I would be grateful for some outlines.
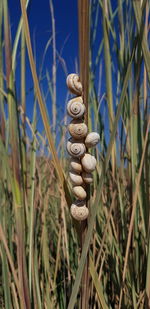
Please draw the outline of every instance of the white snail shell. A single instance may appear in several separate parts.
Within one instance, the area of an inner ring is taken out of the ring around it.
[[[67,105],[67,111],[69,115],[73,118],[77,119],[78,118],[82,118],[83,114],[84,116],[85,108],[85,104],[84,106],[82,97],[78,97],[74,98],[70,100],[69,101]]]
[[[71,73],[73,74],[69,74],[66,81],[67,85],[69,89],[73,94],[80,95],[82,94],[82,85],[80,81],[79,76],[77,74]]]
[[[83,169],[87,172],[91,172],[94,171],[94,170],[96,166],[96,161],[95,157],[90,154],[86,153],[85,154],[84,156],[81,160],[82,165]]]
[[[88,130],[87,126],[82,120],[78,119],[73,119],[75,120],[72,120],[68,127],[69,132],[71,136],[77,139],[81,139],[85,137],[87,134]]]
[[[92,183],[93,181],[93,175],[91,173],[83,172],[82,175],[83,181],[88,184]]]
[[[70,171],[69,173],[70,179],[73,184],[74,185],[79,186],[83,184],[83,180],[81,176],[82,175],[80,175],[77,173],[73,171]]]
[[[83,200],[86,199],[87,194],[86,193],[85,189],[81,186],[74,186],[72,189],[72,191],[79,200]]]
[[[82,221],[86,219],[87,219],[88,215],[89,215],[89,211],[87,207],[86,206],[85,201],[77,201],[75,202],[71,205],[70,211],[72,216],[72,217],[78,221]]]
[[[86,148],[83,142],[81,141],[74,140],[73,138],[70,138],[67,143],[67,150],[69,154],[73,157],[75,157],[79,158],[83,156],[85,154]]]
[[[96,132],[92,132],[90,133],[86,136],[85,143],[85,144],[87,148],[95,147],[98,143],[100,139],[100,137],[98,133]]]
[[[75,158],[71,158],[70,163],[71,169],[76,172],[79,173],[83,172],[82,171],[82,166],[80,160],[81,159]]]

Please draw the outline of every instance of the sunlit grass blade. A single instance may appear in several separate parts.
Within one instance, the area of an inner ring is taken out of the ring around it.
[[[52,89],[52,111],[53,115],[52,120],[53,118],[53,123],[54,139],[56,135],[56,118],[57,114],[56,110],[56,40],[55,31],[56,33],[55,27],[55,23],[54,10],[52,0],[49,1],[50,5],[50,8],[52,24],[52,33],[53,51],[53,57],[52,74],[52,81],[53,85]]]
[[[12,156],[13,176],[13,182],[12,180],[13,188],[13,199],[16,224],[16,229],[18,237],[17,252],[18,267],[19,273],[19,277],[22,293],[22,301],[24,305],[27,304],[30,309],[30,304],[28,290],[28,284],[26,268],[25,255],[25,245],[24,241],[25,241],[24,229],[25,225],[24,208],[23,193],[22,195],[23,189],[21,186],[21,182],[20,165],[21,155],[18,151],[19,147],[18,124],[15,96],[13,80],[12,72],[9,77],[9,86],[8,101],[10,121],[10,136],[11,146],[13,154]]]
[[[21,0],[22,16],[23,16],[24,28],[26,39],[27,46],[30,63],[32,74],[32,75],[34,82],[36,94],[38,100],[42,118],[45,129],[45,130],[50,147],[53,156],[54,164],[55,167],[62,187],[66,193],[66,197],[68,204],[69,206],[70,204],[70,196],[67,188],[67,184],[65,179],[64,176],[62,168],[59,161],[58,156],[56,152],[54,144],[52,135],[50,129],[46,111],[44,103],[42,97],[36,72],[35,64],[34,62],[31,44],[28,22],[25,5],[25,1]]]
[[[105,64],[106,84],[106,92],[107,98],[108,110],[109,118],[108,116],[110,130],[110,134],[112,132],[114,119],[113,103],[113,99],[112,80],[112,75],[111,60],[111,56],[109,42],[109,36],[108,19],[109,21],[108,14],[108,2],[104,0],[103,0],[103,4],[102,8],[103,12],[103,22],[104,42],[104,52]],[[111,158],[112,162],[112,169],[114,175],[115,165],[115,143],[112,148],[112,154]]]
[[[3,92],[2,94],[4,84],[3,77],[3,54],[2,49],[3,51],[2,45],[3,47],[2,32],[2,25],[3,9],[3,4],[1,0],[0,5],[0,89],[2,90],[0,94],[0,122],[1,134],[3,142],[5,142],[5,121],[4,104],[4,99]]]
[[[21,186],[21,172],[20,167],[22,156],[20,145],[20,133],[18,129],[18,117],[16,99],[15,89],[12,69],[11,64],[12,66],[11,47],[10,34],[10,30],[8,14],[8,8],[7,1],[3,1],[4,13],[4,25],[5,47],[6,71],[7,89],[8,93],[7,100],[8,104],[9,124],[10,141],[12,154],[13,180],[12,182],[13,186],[13,203],[15,215],[16,225],[16,231],[18,239],[17,248],[17,257],[19,278],[20,282],[20,286],[22,297],[22,303],[30,308],[30,303],[28,289],[28,282],[26,269],[25,254],[24,231],[25,222],[24,219],[24,207],[23,198],[22,194],[23,190]]]
[[[33,261],[33,257],[34,239],[34,223],[35,215],[34,206],[35,188],[35,179],[36,161],[36,140],[34,135],[33,138],[31,154],[31,158],[30,175],[30,179],[31,187],[29,203],[30,207],[29,222],[29,270],[28,274],[29,278],[29,283],[30,295],[31,297],[32,285],[32,278],[34,270],[32,269]],[[33,123],[33,130],[35,133],[36,129],[36,101],[34,104]]]
[[[16,69],[15,68],[16,62],[17,49],[19,44],[19,41],[21,33],[23,20],[22,21],[22,16],[21,16],[18,26],[18,27],[15,38],[14,43],[12,50],[12,70]],[[28,8],[29,2],[31,0],[27,0],[26,3],[26,8]]]
[[[99,282],[98,275],[94,266],[94,264],[90,256],[90,262],[89,267],[90,273],[96,289],[96,291],[98,295],[99,299],[102,309],[108,309],[108,306],[107,305],[104,297],[101,283]]]
[[[27,166],[26,147],[26,121],[25,117],[26,113],[26,59],[26,47],[25,40],[24,29],[22,29],[21,36],[21,103],[23,111],[22,118],[22,157],[23,173],[23,177],[24,195],[26,191],[27,193]]]

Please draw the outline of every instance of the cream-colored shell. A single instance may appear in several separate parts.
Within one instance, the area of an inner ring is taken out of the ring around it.
[[[80,95],[82,94],[82,85],[80,81],[79,76],[77,74],[71,73],[73,74],[69,74],[66,81],[68,87],[71,93],[72,92],[73,94]]]
[[[73,185],[78,186],[82,185],[83,184],[83,180],[81,176],[82,175],[80,175],[77,173],[73,171],[70,171],[69,173],[70,179]]]
[[[82,141],[78,141],[72,138],[70,138],[67,143],[67,150],[69,154],[73,157],[75,157],[79,158],[83,156],[85,154],[86,148],[83,142]]]
[[[78,97],[74,98],[70,100],[69,101],[67,105],[67,111],[70,117],[71,116],[72,118],[79,119],[77,118],[82,118],[84,114],[85,110],[85,104],[84,106],[82,97]]]
[[[88,130],[87,126],[82,120],[78,119],[73,119],[75,120],[72,120],[68,127],[68,128],[70,135],[76,139],[82,139],[86,137]]]
[[[74,186],[72,189],[73,192],[76,197],[80,200],[82,200],[86,199],[87,194],[86,193],[85,189],[81,186]]]
[[[85,201],[77,201],[75,202],[71,205],[70,211],[72,216],[72,217],[78,221],[82,221],[86,219],[87,219],[88,215],[89,215],[89,211],[87,207],[86,206]]]
[[[100,139],[100,137],[98,133],[96,132],[92,132],[90,133],[86,136],[85,143],[85,144],[87,148],[95,147],[98,143]]]
[[[93,181],[93,175],[91,173],[83,172],[82,175],[83,181],[88,184],[92,183]]]
[[[87,172],[91,172],[94,171],[94,170],[96,166],[96,161],[95,157],[90,154],[86,153],[85,154],[81,160],[82,165],[83,169]]]
[[[71,158],[70,162],[70,166],[72,170],[78,173],[81,173],[82,171],[82,166],[80,160],[81,159],[75,158]]]

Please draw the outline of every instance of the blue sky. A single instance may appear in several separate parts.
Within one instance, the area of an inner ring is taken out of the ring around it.
[[[78,55],[78,32],[77,9],[77,1],[71,1],[67,0],[59,1],[53,1],[55,19],[56,35],[56,47],[58,52],[61,56],[66,64],[68,73],[75,71],[75,65]],[[52,34],[51,17],[49,1],[47,0],[31,0],[28,9],[28,14],[32,44],[35,49],[37,69],[37,73],[39,73],[42,58],[46,45]],[[57,58],[57,105],[63,113],[62,118],[64,114],[64,103],[67,91],[66,82],[66,76],[61,65]],[[20,6],[20,0],[8,0],[10,18],[12,38],[12,43],[13,43],[21,13]],[[29,90],[32,89],[33,83],[28,61],[28,56],[27,59],[26,75],[27,103],[27,114],[30,118],[32,117],[33,103],[33,92]],[[46,69],[52,77],[52,45],[50,45],[47,51],[44,63],[43,71],[43,75],[45,75]],[[19,96],[20,83],[18,83],[20,76],[20,60],[19,49],[17,58],[18,62],[16,73],[16,77],[18,96]],[[42,85],[45,95],[47,91],[47,84],[44,78]],[[50,96],[47,101],[49,112],[51,108]]]
[[[67,0],[60,0],[62,1],[55,0],[54,2],[53,0],[55,18],[56,30],[56,34],[57,48],[59,52],[64,45],[64,43],[67,39],[64,49],[64,55],[69,55],[71,51],[70,57],[66,59],[71,63],[77,54],[78,35],[77,32],[77,1],[75,0],[71,1]],[[52,33],[51,30],[51,19],[49,1],[47,0],[30,0],[30,4],[28,10],[28,14],[30,26],[31,35],[32,39],[35,34],[37,51],[39,58],[42,54],[46,44]],[[8,0],[10,16],[12,31],[13,36],[16,31],[19,19],[21,13],[20,8],[20,0]]]
[[[53,0],[56,32],[56,47],[58,52],[62,57],[67,68],[67,73],[71,73],[76,71],[75,67],[78,60],[78,19],[77,0],[60,0],[62,1]],[[37,74],[39,74],[42,58],[47,42],[52,37],[51,15],[50,11],[49,0],[30,0],[30,4],[28,8],[28,14],[32,45],[34,48],[36,59]],[[66,75],[57,57],[57,109],[61,120],[66,113],[65,108],[65,103],[67,91],[66,82]],[[27,92],[26,103],[26,108],[27,115],[31,121],[32,120],[33,106],[34,102],[33,91],[33,82],[28,60],[26,56],[27,65],[26,66],[26,88]],[[12,37],[12,41],[13,43],[16,32],[21,13],[20,4],[20,0],[8,0]],[[50,45],[47,51],[44,63],[43,72],[43,80],[41,83],[43,93],[46,95],[48,87],[45,75],[47,69],[51,78],[52,74],[52,45]],[[93,64],[95,61],[94,57],[96,57],[100,42],[101,42],[103,35],[101,12],[99,12],[98,19],[98,25],[96,39],[93,48]],[[16,73],[16,77],[18,101],[20,97],[20,50],[18,50],[17,60],[18,62]],[[105,90],[105,83],[104,60],[102,55],[100,60],[102,67],[102,77],[101,92],[101,97]],[[51,115],[51,101],[50,94],[47,98],[46,102],[49,115]],[[39,107],[38,109],[38,115],[39,119],[38,124],[38,129],[40,132],[43,128],[42,121],[40,116]],[[99,67],[100,63],[98,63],[96,75],[97,82],[99,78]]]

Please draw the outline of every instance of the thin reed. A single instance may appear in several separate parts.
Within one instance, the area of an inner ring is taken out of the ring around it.
[[[38,68],[35,61],[26,8],[31,1],[20,0],[21,14],[14,40],[12,41],[10,21],[9,1],[4,0],[0,2],[0,172],[0,264],[0,308],[4,309],[16,308],[55,308],[66,309],[109,308],[150,308],[150,200],[150,138],[149,91],[150,75],[149,31],[149,1],[129,1],[93,0],[89,2],[89,30],[86,22],[82,23],[81,0],[78,4],[80,53],[79,54],[82,81],[85,86],[88,100],[88,130],[98,131],[101,138],[100,146],[93,150],[98,162],[90,192],[90,214],[81,249],[81,225],[71,219],[69,209],[73,198],[68,177],[68,157],[65,144],[66,136],[66,113],[63,120],[59,118],[57,99],[57,56],[60,60],[57,44],[55,12],[55,3],[50,1],[50,16],[52,23],[52,36],[43,51],[43,60],[46,53],[50,53],[49,46],[52,45],[52,54],[51,73],[42,66]],[[28,115],[28,92],[26,79],[29,73],[33,78],[32,113]],[[43,128],[38,127],[38,106]],[[39,81],[46,75],[44,89]],[[81,285],[85,284],[85,278],[88,278],[88,285],[85,290]],[[85,265],[88,265],[88,276],[84,277]],[[26,71],[28,57],[31,72]],[[84,58],[83,51],[89,43],[89,47]],[[66,69],[65,55],[60,55]],[[50,103],[52,107],[52,116],[49,112]],[[18,79],[17,68],[21,73]],[[67,87],[66,88],[66,98],[68,98]],[[90,41],[88,44],[88,29]],[[51,102],[46,102],[48,96]]]

